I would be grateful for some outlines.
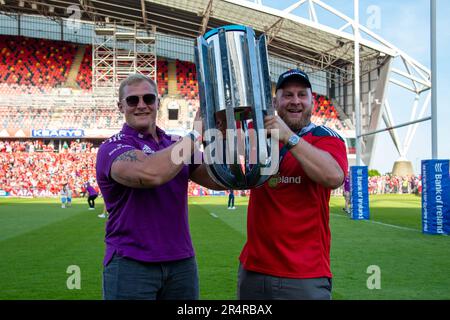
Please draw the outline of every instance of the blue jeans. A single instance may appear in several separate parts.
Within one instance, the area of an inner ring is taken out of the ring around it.
[[[195,257],[175,261],[156,263],[146,263],[115,255],[104,269],[103,274],[103,299],[108,300],[199,300],[199,290],[197,266]]]

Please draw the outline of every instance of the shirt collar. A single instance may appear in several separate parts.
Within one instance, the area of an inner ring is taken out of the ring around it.
[[[145,140],[151,139],[154,140],[152,135],[149,133],[142,133],[133,128],[127,124],[125,123],[122,128],[121,132],[126,135],[130,135],[137,138]],[[164,131],[157,126],[156,127],[156,132],[159,138],[167,138],[167,136]]]
[[[304,135],[316,127],[317,126],[313,123],[311,121],[308,125],[301,129],[301,130],[298,134],[299,136],[303,136]]]

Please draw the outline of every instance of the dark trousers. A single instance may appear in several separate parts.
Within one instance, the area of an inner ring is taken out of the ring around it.
[[[103,298],[106,300],[199,300],[199,290],[197,266],[195,257],[174,261],[158,263],[146,263],[115,255],[104,269],[103,276]]]
[[[229,195],[228,203],[228,207],[234,207],[234,199],[235,199],[234,195]]]
[[[331,294],[332,286],[331,279],[327,278],[298,279],[284,278],[272,276],[246,270],[240,264],[238,274],[237,298],[240,300],[331,300]]]
[[[90,208],[95,208],[95,199],[99,196],[97,195],[91,195],[93,196],[89,196],[88,199],[88,203]]]

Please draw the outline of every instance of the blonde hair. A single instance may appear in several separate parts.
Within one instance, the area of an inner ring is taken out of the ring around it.
[[[124,87],[145,81],[146,81],[155,89],[157,97],[158,95],[158,90],[156,82],[152,79],[144,75],[137,73],[133,74],[131,74],[125,79],[120,83],[119,90],[119,101],[122,101],[124,93]]]

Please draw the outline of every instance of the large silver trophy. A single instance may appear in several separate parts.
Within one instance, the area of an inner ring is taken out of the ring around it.
[[[278,143],[273,143],[266,135],[264,128],[264,115],[273,114],[271,84],[265,34],[257,38],[252,28],[238,25],[232,25],[214,29],[197,38],[195,53],[200,99],[200,106],[205,128],[204,143],[204,159],[208,166],[208,171],[212,178],[225,187],[232,189],[248,189],[261,185],[274,173],[267,169],[273,168],[273,157],[271,145],[275,144],[278,152]]]

